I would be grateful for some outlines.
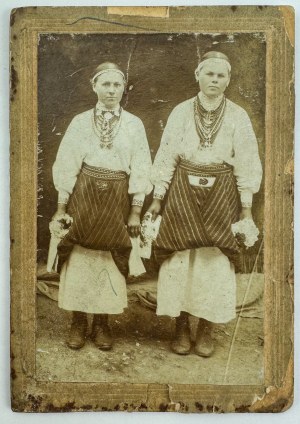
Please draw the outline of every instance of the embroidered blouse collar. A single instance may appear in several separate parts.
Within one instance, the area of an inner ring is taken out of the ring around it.
[[[111,109],[106,108],[104,104],[102,102],[98,101],[96,105],[96,115],[100,115],[103,111],[113,111],[116,116],[119,116],[120,114],[120,104],[117,105],[113,108],[109,108]]]
[[[224,94],[221,94],[221,95],[211,99],[212,98],[207,97],[204,93],[200,91],[198,94],[199,99],[202,105],[207,111],[211,111],[217,109],[217,108],[220,104],[224,96]]]

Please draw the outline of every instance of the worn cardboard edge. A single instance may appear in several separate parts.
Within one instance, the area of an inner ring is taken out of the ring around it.
[[[289,6],[279,6],[279,9],[282,14],[283,19],[286,32],[287,35],[292,46],[294,47],[295,43],[295,11],[293,7]]]
[[[122,7],[114,6],[107,6],[107,15],[133,16],[155,17],[164,18],[169,18],[169,7],[165,6],[136,6],[132,7],[120,6]]]
[[[12,9],[11,16],[11,27],[15,24],[16,18],[21,28],[23,20],[23,26],[31,22],[38,21],[39,17],[43,16],[42,20],[45,25],[47,20],[54,22],[54,15],[63,24],[63,18],[68,25],[73,25],[90,20],[90,23],[97,21],[104,23],[123,25],[127,24],[129,29],[132,23],[145,23],[144,28],[138,28],[155,32],[162,28],[166,22],[166,29],[170,24],[169,20],[158,19],[152,16],[147,17],[140,15],[129,15],[119,14],[117,18],[117,22],[109,15],[108,11],[110,7],[80,6],[67,6],[57,7],[47,6],[35,7],[31,6]],[[207,18],[214,19],[218,25],[225,21],[232,20],[233,27],[241,24],[248,25],[247,14],[251,19],[258,23],[263,20],[267,12],[274,23],[281,18],[278,12],[278,7],[270,6],[168,6],[168,10],[170,19],[174,23],[179,20],[182,26],[184,20],[195,21],[199,31],[199,21],[201,21],[201,26],[206,27]],[[147,28],[147,25],[154,22],[158,24],[158,28]],[[201,15],[197,16],[198,7],[202,8]],[[73,31],[80,30],[80,25],[72,28]],[[188,24],[183,32],[189,32]],[[105,31],[105,28],[99,27],[99,31]],[[132,7],[134,11],[138,7]],[[116,27],[118,33],[120,29]],[[218,32],[217,27],[215,32]]]
[[[278,388],[273,386],[268,387],[266,393],[262,398],[258,398],[251,406],[249,409],[249,412],[283,412],[289,409],[293,404],[294,399],[293,386],[294,367],[293,358],[293,353],[292,351],[288,366],[288,367],[282,386]]]
[[[19,338],[21,329],[18,321],[21,314],[21,321],[25,322],[27,318],[20,309],[23,287],[19,284],[23,277],[22,272],[27,270],[22,253],[26,244],[24,238],[20,237],[24,223],[25,207],[20,209],[20,204],[26,204],[26,198],[22,192],[22,168],[24,152],[21,141],[21,131],[15,112],[25,104],[26,91],[19,90],[27,70],[23,70],[23,77],[21,77],[24,61],[22,47],[26,35],[28,23],[37,12],[36,8],[30,9],[31,17],[26,16],[26,10],[22,9],[23,21],[18,14],[19,9],[15,9],[12,13],[12,26],[11,39],[14,43],[12,49],[11,72],[11,95],[13,100],[11,106],[11,185],[12,189],[11,210],[12,217],[11,224],[12,310],[12,336],[11,341],[12,351],[12,408],[16,411],[51,411],[105,410],[110,409],[109,404],[114,407],[110,410],[151,410],[155,411],[172,410],[183,412],[192,411],[194,406],[196,412],[201,412],[197,405],[192,405],[187,402],[174,402],[169,395],[168,385],[158,385],[159,388],[154,385],[144,385],[132,391],[135,394],[121,393],[120,397],[115,394],[107,393],[111,400],[104,397],[103,401],[108,406],[100,406],[101,402],[93,398],[93,404],[79,402],[75,395],[65,392],[63,397],[60,392],[53,392],[55,386],[59,386],[70,391],[70,384],[59,383],[55,385],[50,384],[41,384],[35,381],[34,373],[28,372],[26,365],[27,359],[27,351],[20,344]],[[232,409],[241,412],[251,411],[256,412],[279,412],[287,409],[292,404],[293,370],[293,357],[291,352],[288,368],[281,384],[270,385],[266,389],[261,388],[257,390],[257,399],[247,404],[226,406],[221,412],[226,412]],[[213,412],[206,406],[218,405],[215,401],[218,387],[213,387],[208,400],[202,411]],[[226,386],[225,391],[229,391],[239,399],[237,392],[242,390],[242,386],[236,386],[236,392],[230,390],[230,387]],[[50,14],[53,21],[59,19],[59,10],[52,10]],[[205,396],[209,388],[201,387],[198,391]],[[87,387],[87,395],[82,395],[83,400],[92,398]],[[104,385],[90,383],[88,387],[99,388]],[[276,15],[274,26],[278,26],[278,16]],[[123,401],[125,394],[129,402]],[[142,402],[136,401],[137,395]],[[122,390],[122,385],[118,384],[117,386]],[[23,30],[22,35],[16,33]],[[289,51],[288,56],[294,55]],[[246,398],[250,392],[246,391]],[[293,89],[290,94],[293,98]],[[134,399],[130,404],[130,398]]]

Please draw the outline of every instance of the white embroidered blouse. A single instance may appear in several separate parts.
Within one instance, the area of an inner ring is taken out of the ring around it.
[[[134,115],[122,109],[120,118],[121,120],[119,130],[114,139],[111,149],[100,148],[99,139],[93,129],[94,110],[92,109],[75,116],[71,122],[61,142],[53,168],[53,178],[55,187],[58,192],[58,203],[67,203],[70,195],[72,192],[83,163],[84,162],[91,166],[106,168],[113,170],[124,171],[129,175],[129,194],[133,194],[133,204],[143,204],[145,196],[153,189],[150,180],[151,158],[148,143],[144,126],[141,120]]]
[[[258,152],[258,147],[256,137],[249,116],[243,108],[227,99],[223,121],[211,148],[207,149],[201,148],[195,124],[193,104],[194,98],[181,103],[172,110],[163,133],[162,140],[153,165],[151,175],[151,182],[155,185],[154,197],[163,198],[171,181],[180,155],[190,160],[205,164],[220,163],[225,162],[233,166],[234,173],[243,206],[251,206],[253,194],[259,190],[262,177],[262,168]]]

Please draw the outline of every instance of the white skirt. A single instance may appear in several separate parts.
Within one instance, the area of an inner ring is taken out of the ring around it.
[[[100,314],[117,314],[122,313],[127,306],[127,299],[126,282],[124,277],[118,269],[109,251],[101,251],[84,248],[78,245],[75,245],[68,259],[64,264],[61,271],[60,280],[58,306],[63,309],[82,312]]]
[[[235,318],[236,314],[236,281],[234,267],[226,256],[217,247],[205,247],[177,252],[168,259],[164,261],[160,269],[158,282],[157,305],[157,314],[175,317],[179,316],[181,311],[185,311],[194,316],[216,323],[225,323]]]

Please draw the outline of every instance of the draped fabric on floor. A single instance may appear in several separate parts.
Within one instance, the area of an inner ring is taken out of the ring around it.
[[[115,262],[120,271],[123,275],[127,276],[128,272],[128,261],[131,248],[131,242],[126,227],[130,206],[128,192],[128,179],[126,173],[122,171],[113,171],[108,169],[98,168],[84,164],[75,186],[68,205],[67,212],[73,218],[73,222],[68,233],[60,243],[58,247],[59,261],[60,268],[71,252],[75,244],[94,250],[110,251]]]
[[[176,251],[201,247],[217,247],[224,251],[233,253],[239,250],[238,245],[231,231],[231,224],[239,220],[240,203],[235,178],[233,174],[232,167],[226,164],[210,165],[200,165],[187,160],[181,159],[177,167],[169,192],[160,227],[159,234],[155,243],[155,256],[160,264]],[[215,177],[215,181],[212,187],[192,186],[189,181],[189,174],[200,178]]]

